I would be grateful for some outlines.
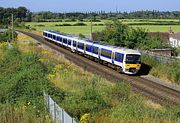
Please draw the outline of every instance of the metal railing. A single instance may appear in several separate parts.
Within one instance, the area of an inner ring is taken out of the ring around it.
[[[64,110],[65,109],[63,109],[59,106],[57,104],[49,95],[44,92],[44,98],[45,104],[52,118],[55,122],[56,123],[76,123],[75,119],[68,115]]]

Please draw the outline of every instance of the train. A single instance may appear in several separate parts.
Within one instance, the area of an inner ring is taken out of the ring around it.
[[[141,54],[139,51],[126,48],[109,45],[94,41],[86,39],[83,39],[76,36],[71,35],[53,31],[48,30],[44,30],[42,36],[43,34],[43,38],[52,42],[54,42],[59,45],[69,49],[73,52],[78,52],[76,53],[82,54],[89,57],[94,59],[99,62],[107,64],[110,66],[111,66],[118,71],[122,73],[134,75],[135,74],[137,74],[141,67]]]

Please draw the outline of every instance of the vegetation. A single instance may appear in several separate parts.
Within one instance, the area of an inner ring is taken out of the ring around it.
[[[11,40],[12,38],[12,30],[6,30],[6,31],[0,34],[0,42],[6,42]],[[14,31],[14,39],[18,38],[17,37],[17,35]]]
[[[123,47],[127,47],[131,49],[135,49],[133,48],[140,49],[146,49],[163,48],[168,46],[162,42],[164,41],[161,41],[160,37],[154,37],[156,38],[149,37],[145,29],[139,28],[134,28],[127,26],[129,25],[124,24],[118,20],[114,20],[113,22],[106,23],[106,28],[100,32],[99,33],[100,39],[101,37],[100,41],[110,44]]]
[[[177,84],[180,84],[180,60],[174,60],[174,63],[170,64],[168,64],[162,63],[158,61],[152,57],[148,56],[143,56],[142,59],[143,62],[152,67],[152,69],[151,69],[149,74],[154,76],[158,77],[167,81],[173,82]]]
[[[0,43],[1,47],[1,51],[0,53],[4,53],[3,58],[1,58],[0,65],[0,90],[1,88],[0,97],[0,121],[1,123],[22,122],[50,122],[49,117],[46,112],[44,106],[42,92],[41,90],[45,89],[46,90],[47,88],[48,82],[45,76],[46,73],[47,75],[46,69],[43,64],[39,62],[39,57],[35,54],[30,53],[26,54],[21,54],[17,48],[13,44],[13,48],[8,49],[6,45]]]
[[[0,66],[0,90],[1,88],[0,99],[0,122],[24,122],[22,121],[31,122],[51,122],[45,110],[43,101],[42,90],[46,90],[60,106],[64,108],[72,116],[78,119],[84,114],[89,113],[90,115],[90,120],[96,122],[140,122],[144,121],[149,122],[178,122],[180,118],[179,115],[180,109],[178,106],[174,107],[161,107],[161,106],[149,103],[142,97],[131,92],[131,86],[123,82],[119,82],[116,84],[110,82],[96,75],[91,74],[84,70],[79,68],[68,61],[62,56],[57,55],[54,51],[49,51],[42,48],[31,41],[26,40],[30,38],[23,38],[22,42],[18,42],[18,47],[14,46],[11,49],[7,48],[6,43],[0,44],[0,59],[1,57]]]

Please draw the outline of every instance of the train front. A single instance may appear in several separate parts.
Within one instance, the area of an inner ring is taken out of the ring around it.
[[[139,53],[135,53],[137,54],[126,54],[125,58],[124,59],[124,72],[127,74],[138,74],[136,73],[140,70],[141,64],[141,54]]]

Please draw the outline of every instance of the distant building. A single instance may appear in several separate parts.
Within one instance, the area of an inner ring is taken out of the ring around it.
[[[169,37],[170,33],[168,32],[148,32],[148,36],[153,37],[158,37],[165,43],[169,44]]]
[[[148,35],[151,37],[159,36],[161,40],[168,44],[172,47],[176,48],[180,47],[180,32],[175,33],[173,32],[148,32]]]
[[[169,40],[172,47],[176,48],[180,47],[180,32],[176,33],[174,33],[170,34]]]

